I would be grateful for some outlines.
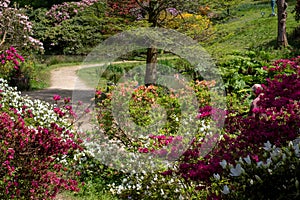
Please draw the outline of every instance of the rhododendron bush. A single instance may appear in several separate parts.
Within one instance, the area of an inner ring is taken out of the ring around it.
[[[10,6],[10,0],[0,0],[0,52],[5,50],[12,46],[17,47],[24,50],[34,49],[39,51],[43,51],[43,44],[38,40],[32,37],[33,35],[32,23],[29,21],[29,17],[26,15],[26,11],[24,8],[20,9],[15,6]]]
[[[64,106],[62,108],[48,104],[39,100],[32,100],[26,97],[22,97],[15,89],[8,86],[5,80],[0,79],[0,147],[1,155],[0,162],[1,166],[0,171],[0,195],[1,199],[47,199],[54,198],[59,191],[63,190],[78,191],[78,183],[75,176],[81,174],[73,169],[72,165],[76,164],[76,160],[72,159],[74,155],[82,151],[81,141],[75,131],[70,128],[72,124],[66,117],[72,115],[70,107]],[[66,103],[70,100],[66,99]]]
[[[99,0],[81,0],[83,1],[75,2],[65,2],[61,4],[56,4],[52,6],[50,10],[46,13],[46,15],[53,19],[55,19],[56,23],[60,23],[65,20],[69,19],[74,16],[79,12],[84,10],[85,8],[90,6],[94,4],[95,3],[99,2]]]

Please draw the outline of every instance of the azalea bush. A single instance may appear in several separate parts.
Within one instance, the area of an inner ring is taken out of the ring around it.
[[[71,107],[66,105],[61,108],[38,100],[32,100],[27,97],[23,97],[15,89],[8,86],[6,80],[0,79],[0,127],[1,131],[0,138],[1,143],[0,148],[2,155],[0,161],[1,165],[0,176],[0,195],[1,199],[47,199],[54,198],[61,190],[79,191],[79,184],[76,177],[81,174],[74,167],[78,161],[72,157],[83,150],[82,141],[76,132],[71,128],[72,124],[68,119],[73,114]],[[54,100],[59,100],[57,95]],[[64,99],[68,103],[68,99]]]
[[[30,89],[31,81],[33,77],[34,65],[33,63],[26,61],[25,60],[17,51],[14,47],[10,47],[10,48],[4,51],[0,56],[1,65],[0,72],[0,77],[6,79],[8,82],[10,86],[16,87],[21,91]]]
[[[16,49],[14,47],[10,47],[10,48],[4,51],[0,56],[1,65],[0,72],[0,77],[8,80],[10,79],[13,72],[19,70],[20,68],[21,62],[22,64],[25,60],[22,56],[18,54]]]
[[[202,191],[208,191],[208,198],[212,199],[237,198],[242,197],[256,198],[255,194],[268,194],[272,196],[276,194],[283,196],[290,196],[290,191],[298,188],[298,179],[299,175],[297,169],[299,164],[298,147],[298,142],[300,121],[299,114],[300,99],[299,92],[300,76],[299,57],[291,59],[282,59],[273,63],[270,67],[264,67],[267,73],[270,73],[270,78],[267,79],[260,96],[257,106],[252,111],[251,115],[243,116],[232,111],[227,115],[223,134],[218,145],[208,154],[202,157],[199,149],[203,144],[200,142],[196,143],[196,148],[192,148],[184,153],[177,170],[174,171],[170,170],[167,174],[175,173],[195,184],[197,190]],[[200,109],[201,117],[209,117],[203,113],[211,113],[210,109]],[[272,147],[274,145],[282,150],[271,149],[265,150],[267,144]],[[269,182],[268,178],[273,180],[278,183]],[[298,193],[292,193],[293,197],[297,197]],[[291,142],[296,143],[288,148]],[[265,191],[266,187],[270,193]],[[288,167],[289,171],[285,172]],[[290,73],[282,73],[286,71]],[[272,185],[276,185],[275,189]]]
[[[176,9],[168,8],[166,14],[161,14],[160,18],[163,23],[165,27],[176,30],[183,33],[197,41],[204,41],[207,37],[209,35],[213,32],[212,25],[212,23],[209,18],[204,15],[193,14],[187,13],[186,12],[182,13],[176,10]]]

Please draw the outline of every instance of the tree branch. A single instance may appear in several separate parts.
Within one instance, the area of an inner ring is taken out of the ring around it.
[[[1,43],[0,41],[0,45],[1,47],[4,43],[6,39],[7,33],[7,31],[4,31],[4,33]]]

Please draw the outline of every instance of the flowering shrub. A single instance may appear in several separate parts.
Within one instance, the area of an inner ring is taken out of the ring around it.
[[[80,11],[83,11],[85,8],[90,6],[99,1],[100,0],[81,0],[83,1],[75,2],[65,2],[61,4],[55,5],[52,6],[50,10],[45,14],[53,19],[55,19],[56,23],[60,23],[65,20],[69,19],[74,16]]]
[[[92,5],[85,3],[86,6],[81,6],[77,9],[77,4],[81,4],[80,2],[66,3],[54,6],[51,10],[41,9],[32,10],[31,17],[34,24],[33,28],[35,32],[35,36],[43,42],[45,49],[45,53],[48,54],[87,55],[96,46],[109,36],[126,29],[127,26],[126,19],[120,18],[109,18],[105,16],[106,5],[101,1],[95,1]],[[60,17],[64,18],[64,15],[67,15],[66,20],[62,20]],[[73,9],[77,10],[77,14],[73,12]]]
[[[285,148],[289,142],[295,140],[299,135],[300,120],[299,115],[300,98],[299,94],[300,74],[298,62],[299,58],[276,61],[271,67],[265,67],[266,71],[276,75],[270,77],[267,81],[266,85],[263,85],[263,92],[258,103],[258,107],[253,110],[254,115],[250,116],[243,116],[230,113],[226,119],[225,131],[220,142],[208,155],[201,157],[199,150],[202,142],[196,143],[196,147],[185,152],[178,167],[174,172],[178,174],[187,180],[193,181],[197,185],[196,189],[209,191],[209,198],[214,199],[218,199],[225,198],[229,191],[234,190],[233,196],[241,192],[241,195],[250,194],[254,187],[257,194],[258,187],[249,185],[253,180],[254,175],[262,174],[262,168],[249,168],[243,167],[241,160],[245,159],[246,164],[252,162],[256,165],[270,165],[270,160],[265,157],[264,144],[268,142],[275,145],[279,148]],[[264,169],[269,171],[269,175],[274,169],[274,177],[285,176],[284,170],[288,163],[283,163]],[[286,153],[287,159],[291,161],[291,166],[298,166],[299,162],[299,157],[295,158],[295,153]],[[284,180],[288,180],[285,186],[289,188],[294,188],[293,184],[297,183],[295,176],[289,180],[290,175]],[[224,176],[228,178],[221,179],[222,185],[219,190],[215,190],[213,179],[219,179]],[[263,182],[258,178],[256,179],[262,183],[260,185],[266,184],[270,184],[265,178]],[[291,175],[297,173],[294,167],[291,167]],[[252,170],[251,174],[245,174],[244,178],[239,175]],[[225,170],[226,166],[230,166],[230,174]],[[209,115],[201,113],[200,118],[204,118]],[[291,189],[283,190],[286,196]],[[201,110],[203,113],[211,110],[207,108]],[[280,74],[286,70],[291,72],[289,73]],[[267,185],[262,188],[271,188],[271,186]],[[251,175],[252,180],[247,179]],[[282,190],[276,190],[279,194]],[[165,174],[172,173],[167,171]],[[260,194],[266,191],[262,190]],[[278,185],[283,184],[281,181]]]
[[[200,106],[210,105],[210,93],[207,88],[214,86],[215,82],[199,81],[189,84],[185,90],[177,93],[170,89],[155,85],[143,86],[137,86],[137,83],[119,84],[119,91],[116,86],[109,86],[106,92],[98,90],[96,94],[99,110],[98,121],[100,125],[104,130],[104,134],[108,136],[113,141],[121,141],[123,149],[127,149],[130,152],[137,152],[138,156],[140,154],[152,155],[152,159],[164,159],[174,161],[174,165],[168,167],[173,170],[177,169],[176,160],[186,148],[183,145],[186,139],[184,133],[190,132],[189,125],[180,128],[181,123],[184,123],[184,112],[182,112],[179,98],[187,93],[187,91],[192,90]],[[160,199],[192,197],[189,193],[193,187],[181,177],[171,173],[172,176],[164,176],[163,172],[167,170],[165,166],[162,166],[157,169],[146,169],[145,167],[143,172],[138,172],[133,168],[132,172],[120,183],[110,184],[110,191],[122,198],[145,199],[151,199],[155,198]],[[197,128],[197,138],[206,137],[209,133],[209,120],[205,119],[193,124],[193,128],[200,126],[199,131]],[[121,116],[120,119],[129,118],[123,113],[128,113],[131,119],[134,123],[139,125],[140,132],[133,128],[125,122],[116,121],[115,116]],[[159,125],[162,121],[164,124],[159,130],[153,131],[149,131],[151,124]],[[162,112],[154,110],[159,106],[163,106],[166,115],[165,119],[162,115]],[[141,161],[133,160],[133,161],[138,167]],[[110,151],[109,159],[114,154]],[[137,133],[147,134],[145,135],[134,135]],[[123,97],[129,94],[129,99]],[[183,107],[186,109],[196,109],[193,107],[189,108]],[[112,107],[116,109],[112,114]],[[194,120],[198,114],[195,112]],[[124,107],[130,110],[121,109]],[[113,96],[118,98],[113,100]]]
[[[3,52],[0,56],[1,65],[0,72],[0,77],[5,79],[9,79],[10,78],[13,71],[19,71],[20,69],[20,64],[24,62],[25,61],[23,57],[17,53],[16,49],[14,47],[10,47],[9,49]]]
[[[38,40],[32,37],[33,33],[32,27],[32,23],[30,22],[28,17],[25,12],[25,9],[19,9],[15,6],[9,8],[10,0],[0,0],[0,52],[1,52],[7,49],[11,46],[25,50],[36,49],[34,50],[43,51],[43,44]]]
[[[210,28],[212,24],[211,22],[206,16],[187,13],[183,13],[179,14],[179,13],[180,12],[175,9],[171,8],[167,9],[167,14],[161,14],[160,19],[164,25],[165,27],[179,31],[184,33],[188,36],[196,40],[204,40],[206,35],[209,35],[212,30],[208,28]]]
[[[7,84],[2,78],[0,81],[0,137],[1,143],[0,147],[1,155],[0,161],[1,165],[0,174],[0,195],[1,199],[45,199],[54,198],[58,192],[62,190],[79,191],[78,184],[76,177],[79,173],[70,168],[72,165],[76,164],[76,160],[72,159],[74,153],[82,151],[81,142],[76,133],[70,129],[70,122],[62,116],[67,116],[67,107],[61,109],[38,100],[32,100],[26,97],[21,97],[19,93],[7,85]]]
[[[298,199],[300,195],[299,179],[300,175],[299,168],[300,167],[299,140],[291,142],[287,146],[279,148],[269,142],[265,143],[261,153],[261,160],[258,161],[253,159],[249,156],[242,158],[237,161],[235,166],[231,164],[226,165],[224,163],[223,167],[226,172],[221,176],[218,174],[214,174],[213,186],[215,190],[222,194],[222,199]]]
[[[8,82],[10,86],[17,87],[20,91],[24,90],[28,90],[30,87],[30,79],[32,74],[33,68],[31,65],[32,63],[25,62],[25,60],[22,56],[18,54],[16,49],[14,47],[10,47],[10,48],[0,55],[1,66],[0,71],[0,77],[6,79]]]

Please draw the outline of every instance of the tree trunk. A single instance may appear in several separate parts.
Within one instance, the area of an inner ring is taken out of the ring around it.
[[[286,10],[288,5],[285,0],[277,0],[276,3],[277,3],[278,23],[278,28],[277,43],[279,47],[287,47],[288,45],[288,43],[286,33],[286,24],[287,14]]]
[[[158,50],[155,48],[149,48],[148,47],[147,52],[146,68],[145,81],[144,79],[145,85],[155,84],[157,79],[157,58]]]
[[[145,85],[147,85],[156,84],[157,76],[157,62],[158,52],[157,48],[153,47],[151,47],[147,49],[146,69],[145,80],[144,78]],[[158,16],[159,16],[155,7],[157,6],[157,1],[150,1],[148,13],[148,22],[152,25],[149,27],[158,27]],[[152,41],[153,43],[156,41]]]

